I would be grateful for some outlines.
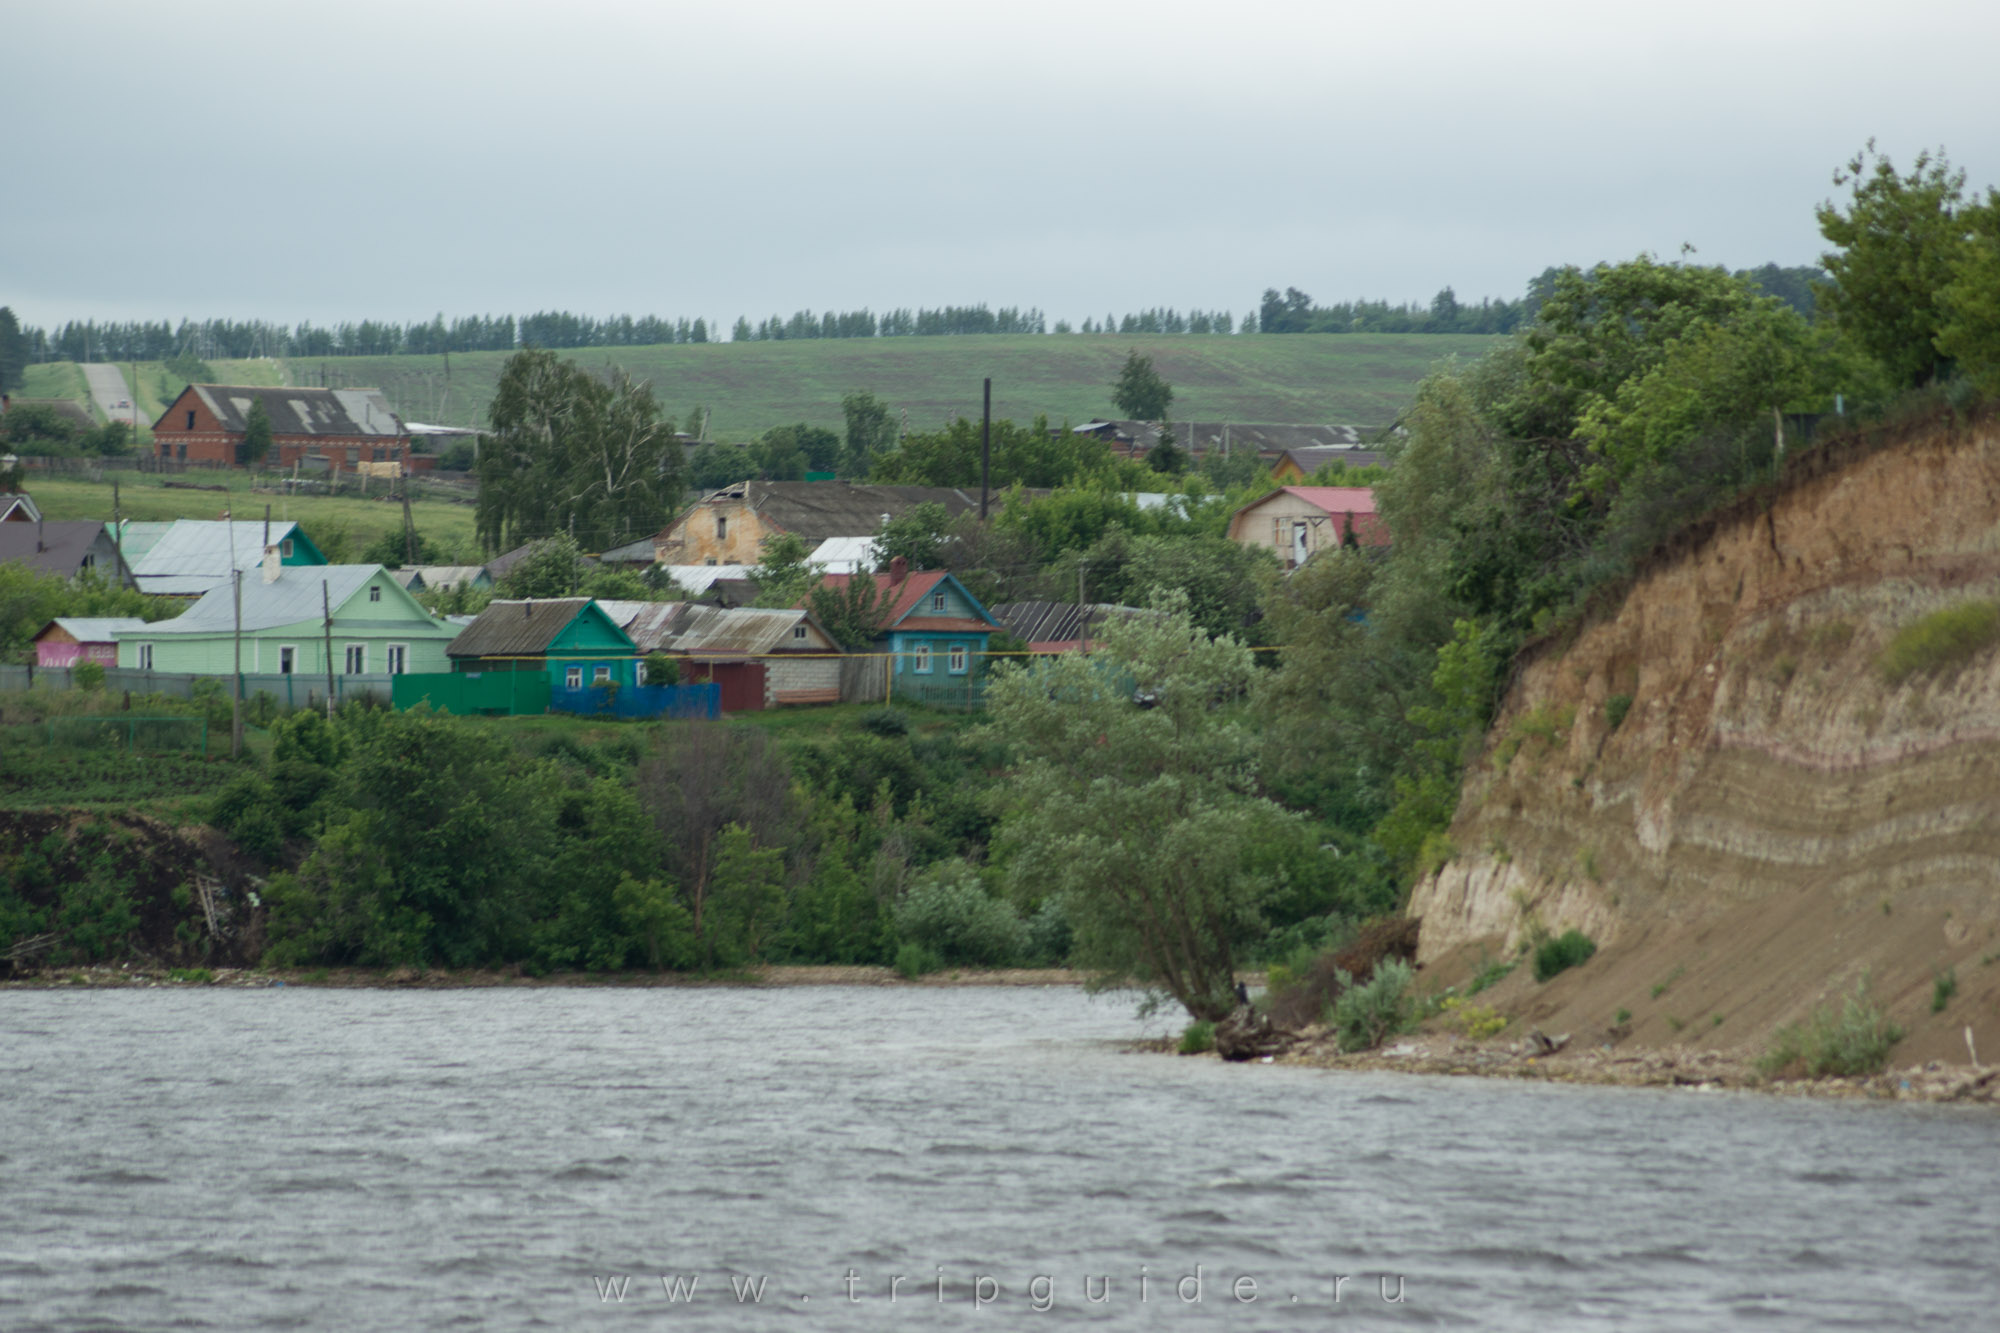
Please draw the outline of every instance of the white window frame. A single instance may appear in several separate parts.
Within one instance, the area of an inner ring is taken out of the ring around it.
[[[610,683],[612,672],[610,665],[598,665],[593,668],[592,685]]]
[[[405,643],[390,643],[385,645],[386,670],[389,675],[407,674],[408,653],[409,645]]]
[[[137,644],[137,666],[139,670],[149,671],[153,670],[154,656],[154,644],[149,642]]]
[[[565,688],[574,690],[582,688],[583,670],[581,666],[570,666],[565,669]]]
[[[969,664],[969,657],[967,645],[963,643],[953,643],[948,646],[948,674],[966,674]]]
[[[932,595],[932,611],[941,612],[947,609],[947,597],[945,591],[939,590]]]
[[[916,644],[913,650],[914,659],[913,672],[917,674],[930,674],[933,670],[933,666],[931,645],[925,640]]]
[[[367,645],[363,643],[346,643],[344,647],[344,664],[343,675],[365,674],[367,670]]]
[[[792,638],[796,640],[803,640],[807,638],[807,627],[803,624],[798,624],[793,627],[792,632]]]
[[[278,672],[282,675],[290,675],[297,673],[298,659],[298,645],[282,644],[278,646]]]

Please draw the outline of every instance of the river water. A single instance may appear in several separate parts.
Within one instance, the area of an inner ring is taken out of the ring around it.
[[[397,992],[289,988],[0,993],[0,1329],[593,1328],[1322,1327],[1335,1323],[1489,1329],[2000,1328],[2000,1124],[1990,1111],[1331,1072],[1122,1053],[1120,1043],[1148,1031],[1127,997],[1088,998],[1071,989],[560,989]]]

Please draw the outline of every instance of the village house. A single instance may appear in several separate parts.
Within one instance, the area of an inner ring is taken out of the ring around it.
[[[457,630],[422,607],[379,565],[285,566],[276,545],[267,549],[261,566],[241,577],[241,669],[247,674],[301,675],[324,681],[330,647],[333,674],[341,676],[393,675],[446,669],[445,649]],[[226,676],[236,671],[236,593],[226,579],[176,618],[117,634],[117,664],[120,668]]]
[[[30,496],[24,493],[0,493],[0,522],[30,522],[39,521],[42,515]]]
[[[117,634],[143,631],[148,622],[132,617],[81,618],[60,617],[47,624],[33,639],[37,668],[68,668],[87,662],[111,668],[117,664],[116,639]]]
[[[198,597],[227,584],[232,571],[250,572],[264,566],[267,548],[276,548],[280,564],[286,567],[326,566],[326,558],[297,523],[285,521],[180,520],[161,522],[132,522],[105,526],[112,532],[142,591],[155,596]]]
[[[1000,625],[979,601],[950,573],[942,571],[909,572],[905,559],[894,557],[889,570],[878,574],[826,575],[821,583],[843,592],[854,579],[872,579],[885,608],[874,650],[889,653],[892,690],[922,696],[925,686],[943,685],[974,672]]]
[[[572,691],[608,685],[626,688],[635,685],[636,649],[630,637],[589,597],[494,601],[453,638],[445,651],[452,672],[468,674],[491,672],[533,672],[546,674],[552,686]]]
[[[1228,536],[1239,544],[1274,551],[1285,570],[1295,570],[1320,550],[1351,543],[1364,547],[1388,546],[1390,534],[1376,512],[1372,492],[1366,487],[1332,487],[1284,486],[1237,510],[1230,520]]]
[[[785,532],[799,537],[809,551],[833,537],[869,537],[879,533],[885,521],[926,502],[941,504],[950,516],[979,510],[979,491],[937,487],[864,485],[842,481],[772,482],[750,480],[712,491],[653,539],[656,562],[673,565],[727,564],[754,565],[760,562],[764,541]]]
[[[297,465],[355,471],[365,464],[391,464],[399,472],[409,456],[409,434],[380,390],[189,384],[152,426],[156,458],[217,466],[245,466],[249,461],[243,451],[252,406],[261,401],[271,424],[272,444],[264,466],[290,468]]]
[[[755,711],[769,707],[839,702],[841,679],[840,646],[809,612],[801,608],[724,607],[686,601],[661,603],[606,601],[598,604],[623,628],[642,657],[658,651],[678,659],[682,683],[715,682],[720,686],[720,706],[724,712]]]
[[[96,520],[37,520],[33,522],[0,522],[0,563],[17,563],[36,573],[73,579],[89,570],[113,586],[135,587],[132,572],[103,523]]]

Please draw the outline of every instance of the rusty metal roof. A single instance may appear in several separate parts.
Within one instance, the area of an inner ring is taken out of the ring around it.
[[[640,652],[660,651],[700,658],[747,657],[785,651],[838,652],[837,643],[807,610],[792,608],[727,608],[695,602],[644,603],[599,603],[634,641]],[[807,630],[803,639],[793,632],[802,625]]]
[[[589,597],[492,602],[447,648],[448,657],[527,657],[544,655],[550,643],[592,602]]]

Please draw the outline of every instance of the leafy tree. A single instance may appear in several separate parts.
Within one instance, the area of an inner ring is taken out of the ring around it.
[[[29,350],[17,318],[10,307],[0,306],[0,391],[12,391],[20,388],[24,381],[25,368],[28,362]]]
[[[1944,320],[1936,337],[1939,350],[1956,361],[1963,371],[1989,391],[2000,392],[2000,190],[1990,190],[1985,201],[1967,208],[1962,215],[1969,235],[1951,282],[1940,292]]]
[[[272,446],[272,424],[262,398],[256,398],[247,416],[244,441],[240,450],[242,461],[251,465],[260,464],[268,455]]]
[[[712,723],[679,724],[663,733],[659,750],[640,767],[637,780],[640,802],[652,821],[661,861],[680,891],[704,957],[734,965],[733,951],[751,933],[759,946],[768,937],[762,892],[768,859],[753,856],[743,837],[727,839],[729,832],[752,830],[766,848],[797,846],[800,816],[788,766],[775,744],[763,730]],[[723,906],[722,921],[710,920],[716,894],[748,895]]]
[[[1876,154],[1873,141],[1834,174],[1835,185],[1852,185],[1852,199],[1844,212],[1829,201],[1815,211],[1822,234],[1837,249],[1822,257],[1833,283],[1821,293],[1821,305],[1848,336],[1885,366],[1898,386],[1920,386],[1943,376],[1949,361],[1936,342],[1946,320],[1941,294],[1953,280],[1967,241],[1967,219],[1961,215],[1965,174],[1952,169],[1943,154],[1919,153],[1908,176],[1899,175],[1887,155]]]
[[[382,534],[361,552],[357,563],[382,565],[390,569],[400,569],[408,560],[408,545],[405,535],[399,531],[390,531]],[[414,563],[421,565],[430,565],[451,563],[444,548],[419,532],[417,536],[417,557]]]
[[[761,607],[789,608],[804,600],[821,567],[809,564],[810,551],[803,539],[794,533],[782,532],[765,538],[760,549],[760,563],[749,572],[758,585],[758,593],[754,604]]]
[[[43,453],[67,454],[73,452],[78,442],[80,432],[74,423],[51,408],[38,404],[15,404],[0,420],[0,437],[16,450]]]
[[[1103,440],[1066,431],[1051,432],[1046,417],[1039,417],[1024,427],[1004,418],[991,423],[991,485],[997,490],[1016,485],[1039,488],[1054,488],[1109,473],[1113,463],[1109,445]],[[982,435],[980,423],[962,417],[940,432],[914,432],[904,438],[895,452],[878,457],[871,467],[870,480],[881,483],[977,488],[982,482]]]
[[[1132,350],[1112,387],[1113,401],[1129,420],[1158,421],[1165,419],[1173,398],[1172,386],[1155,370],[1151,358]]]
[[[952,518],[940,502],[923,502],[889,519],[874,539],[878,554],[878,569],[887,569],[891,561],[899,556],[906,560],[911,572],[947,568],[942,555],[953,527]]]
[[[838,470],[842,462],[842,444],[839,436],[827,429],[800,423],[776,428],[766,432],[752,452],[762,460],[768,480],[798,480],[808,471],[832,472]]]
[[[853,477],[868,477],[875,458],[890,451],[895,445],[895,427],[888,405],[865,390],[843,395],[842,408],[846,426],[844,469]]]
[[[812,615],[843,648],[852,651],[865,651],[880,632],[893,605],[893,597],[880,590],[873,575],[859,574],[847,578],[841,585],[825,579],[814,585],[807,599]]]
[[[481,450],[476,526],[481,542],[492,550],[565,531],[593,549],[607,549],[659,530],[682,493],[682,451],[649,388],[614,368],[607,383],[547,351],[529,349],[510,358],[500,378],[489,413],[493,433]]]
[[[578,595],[586,568],[576,543],[566,532],[531,544],[528,554],[515,564],[502,581],[499,591],[502,596],[512,599],[572,597]]]
[[[698,447],[691,461],[691,484],[698,490],[706,492],[760,475],[760,465],[749,448],[710,442]]]
[[[716,846],[708,919],[700,937],[705,966],[737,967],[763,961],[782,927],[786,898],[784,890],[784,852],[773,846],[760,846],[751,828],[732,822],[722,830]]]
[[[1235,1008],[1235,964],[1265,931],[1263,908],[1277,886],[1252,866],[1271,830],[1297,819],[1255,793],[1254,739],[1232,711],[1217,706],[1247,689],[1253,669],[1249,651],[1230,638],[1210,639],[1188,617],[1184,598],[1168,594],[1154,602],[1157,614],[1105,626],[1101,651],[996,671],[988,694],[991,738],[1010,746],[1019,763],[1004,789],[1006,805],[996,843],[1015,893],[1021,901],[1060,899],[1075,930],[1075,959],[1109,981],[1129,981],[1169,994],[1198,1019],[1217,1020]]]

